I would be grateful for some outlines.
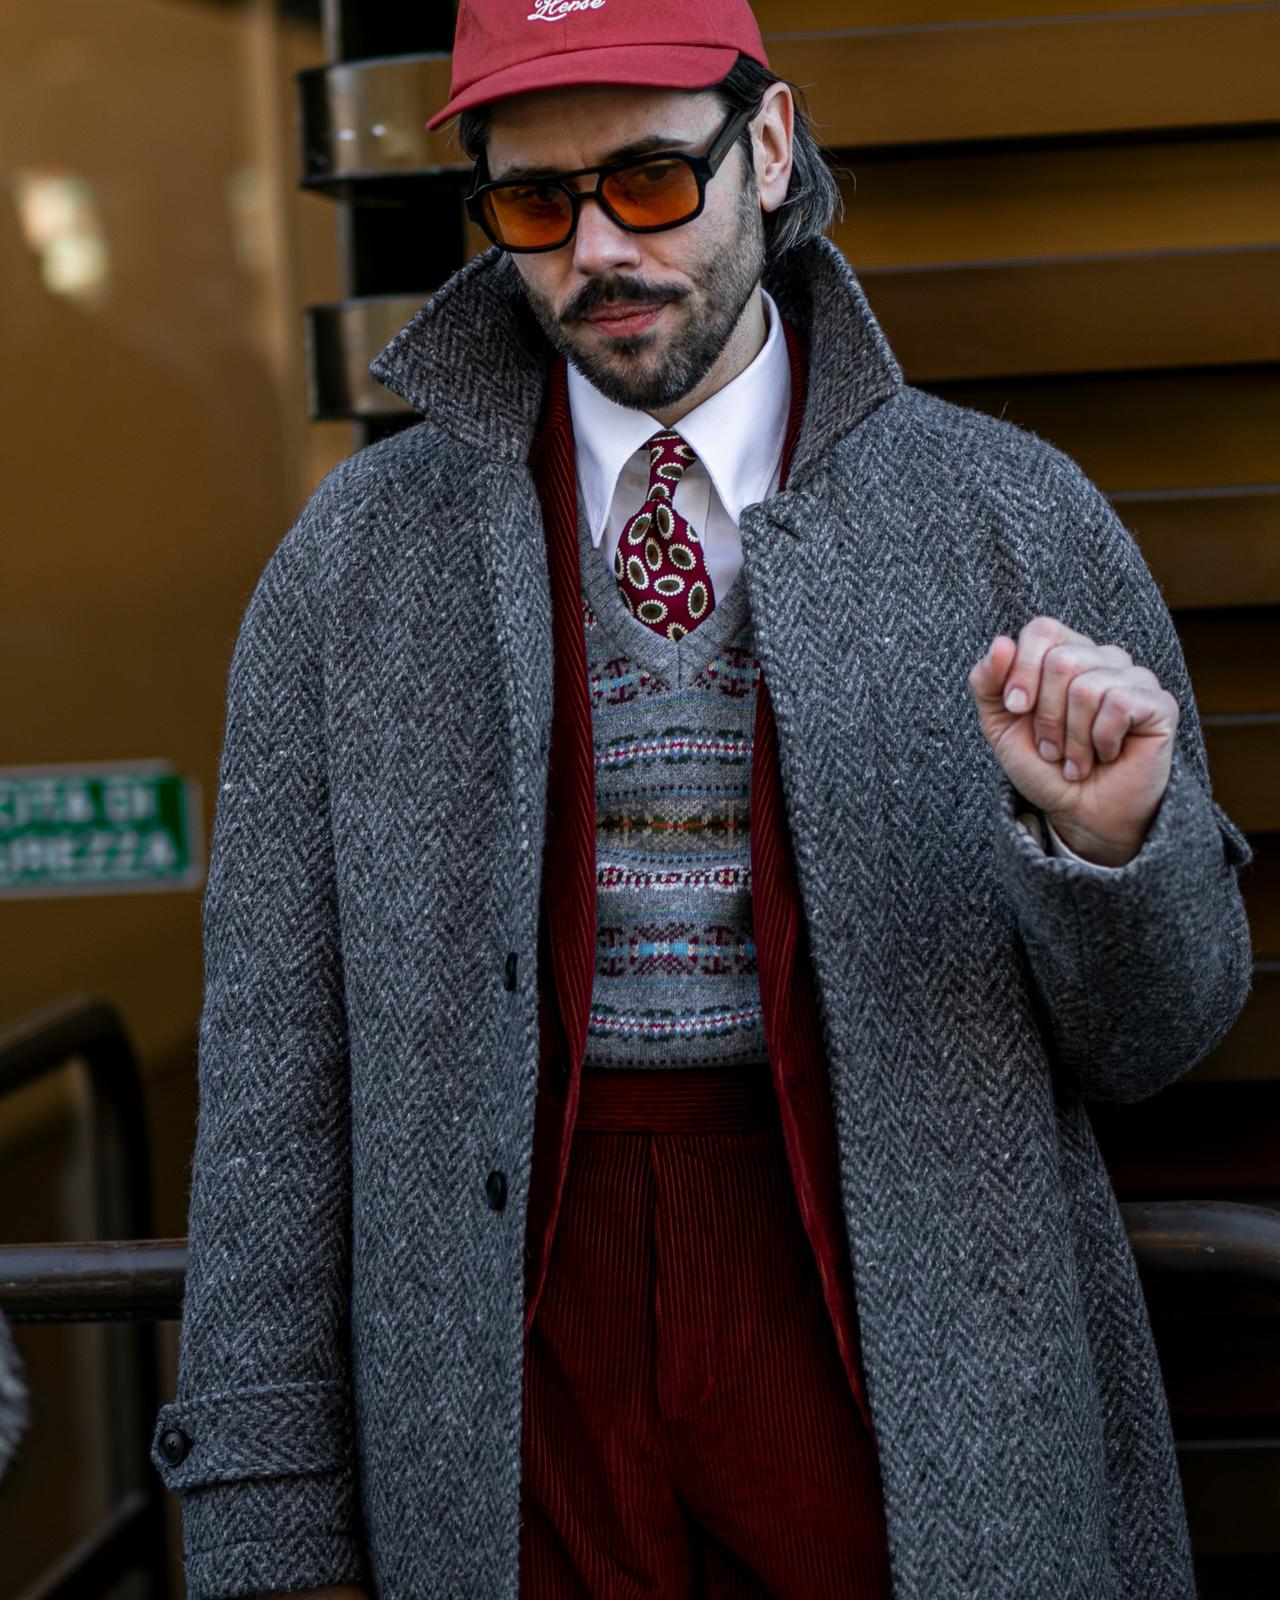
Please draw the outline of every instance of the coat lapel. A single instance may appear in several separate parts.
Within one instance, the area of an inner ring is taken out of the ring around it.
[[[762,673],[758,686],[753,739],[750,809],[750,843],[752,870],[752,908],[766,1045],[771,1061],[781,1060],[798,934],[799,907],[789,845],[785,806],[778,778],[776,728],[767,677]],[[794,460],[804,413],[808,375],[803,344],[789,323],[783,323],[790,365],[791,408],[780,468],[780,486],[786,487]]]
[[[851,542],[869,552],[865,561],[840,557],[832,540],[806,537],[808,517],[820,515],[804,491],[789,491],[745,512],[740,525],[756,646],[776,725],[778,760],[799,885],[821,989],[833,994],[849,982],[849,973],[823,968],[825,952],[874,946],[874,924],[888,874],[884,785],[895,761],[876,684],[878,610],[872,591],[877,547],[882,539],[873,510],[852,504],[843,513]],[[859,927],[826,928],[822,923],[823,907],[858,906]],[[822,511],[829,528],[830,504]]]

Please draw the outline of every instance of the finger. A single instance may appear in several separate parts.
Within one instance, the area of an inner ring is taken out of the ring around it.
[[[1017,715],[1035,708],[1040,686],[1041,664],[1046,653],[1056,645],[1070,643],[1092,646],[1095,642],[1086,635],[1071,629],[1057,619],[1042,615],[1032,619],[1020,630],[1015,655],[1003,688],[1003,703],[1006,710]]]
[[[1121,647],[1073,644],[1062,644],[1051,647],[1042,660],[1040,685],[1033,718],[1033,738],[1043,759],[1054,762],[1063,759],[1067,740],[1068,694],[1072,681],[1080,674],[1100,669],[1121,671],[1130,667],[1130,657]]]
[[[981,713],[988,719],[994,716],[1005,716],[1001,698],[1001,690],[1016,650],[1015,641],[1008,635],[1000,634],[993,639],[985,656],[972,667],[968,676],[969,685]]]
[[[1092,741],[1099,760],[1108,763],[1118,759],[1128,732],[1176,732],[1180,710],[1175,698],[1159,686],[1155,679],[1155,688],[1148,687],[1145,683],[1129,681],[1109,688],[1103,696],[1092,726]]]
[[[1067,688],[1063,768],[1063,777],[1070,781],[1080,781],[1088,776],[1096,763],[1094,727],[1104,696],[1111,692],[1124,690],[1127,682],[1123,671],[1101,667],[1080,672],[1071,678]],[[1127,722],[1121,732],[1121,740],[1128,726]]]

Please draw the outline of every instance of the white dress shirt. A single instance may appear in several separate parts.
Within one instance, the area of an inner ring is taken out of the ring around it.
[[[766,341],[750,365],[682,419],[675,428],[697,457],[676,486],[674,507],[700,535],[715,598],[720,601],[744,564],[738,523],[743,510],[777,491],[791,400],[790,362],[778,310],[768,291],[762,291],[767,325]],[[591,539],[611,573],[621,530],[647,497],[650,460],[644,446],[664,426],[647,412],[619,404],[602,393],[570,361],[567,376],[579,486]],[[1045,817],[1047,841],[1037,812],[1019,813],[1019,824],[1049,853],[1071,859],[1100,872],[1122,870],[1089,862],[1068,848]]]
[[[763,292],[768,330],[762,349],[742,372],[682,418],[676,429],[697,457],[676,486],[674,507],[700,535],[715,598],[721,600],[740,571],[743,559],[738,524],[743,509],[777,490],[791,398],[790,365],[781,320],[771,296]],[[664,426],[646,412],[621,405],[602,394],[570,362],[568,386],[580,486],[591,538],[611,571],[622,528],[645,501],[649,481],[649,459],[643,445]]]

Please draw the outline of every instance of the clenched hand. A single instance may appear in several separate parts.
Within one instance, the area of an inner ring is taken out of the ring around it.
[[[1098,644],[1051,616],[1036,616],[1022,628],[1017,640],[998,634],[967,676],[984,735],[1015,789],[1049,818],[1060,837],[1075,853],[1101,865],[1122,866],[1138,853],[1168,782],[1179,712],[1177,701],[1147,668],[1137,666],[1122,646]]]

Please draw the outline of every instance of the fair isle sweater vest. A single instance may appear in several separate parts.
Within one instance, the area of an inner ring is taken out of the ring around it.
[[[660,636],[629,613],[579,507],[580,576],[594,757],[596,850],[596,952],[585,1060],[587,1067],[658,1067],[729,1066],[766,1059],[751,899],[750,797],[753,735],[760,664],[755,657],[745,584],[740,572],[708,617],[677,643]]]

